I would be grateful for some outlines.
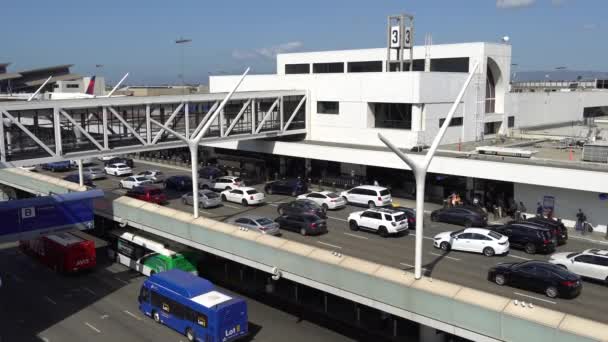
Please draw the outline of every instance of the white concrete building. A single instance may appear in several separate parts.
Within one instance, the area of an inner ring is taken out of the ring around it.
[[[53,92],[64,93],[85,93],[92,78],[93,77],[83,77],[73,80],[61,80],[56,82],[53,86]],[[105,95],[105,77],[95,76],[94,95],[100,96]]]

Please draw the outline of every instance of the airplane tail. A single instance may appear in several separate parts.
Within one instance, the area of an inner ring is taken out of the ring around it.
[[[86,92],[86,94],[90,95],[94,95],[95,84],[95,80],[96,76],[92,76],[88,85]]]

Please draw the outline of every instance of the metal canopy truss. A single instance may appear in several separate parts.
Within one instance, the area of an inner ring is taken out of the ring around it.
[[[186,147],[198,138],[198,144],[227,140],[241,140],[306,134],[307,97],[305,91],[290,90],[288,91],[235,92],[230,96],[224,93],[168,96],[103,98],[49,101],[0,103],[0,168],[37,164],[55,161],[86,158],[180,147]]]

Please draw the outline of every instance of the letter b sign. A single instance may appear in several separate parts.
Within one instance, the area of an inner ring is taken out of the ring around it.
[[[27,207],[21,209],[21,215],[22,219],[32,218],[36,216],[35,207]]]

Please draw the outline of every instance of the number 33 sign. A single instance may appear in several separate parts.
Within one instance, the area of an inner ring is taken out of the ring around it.
[[[392,26],[390,32],[390,48],[401,48],[401,40],[402,40],[399,26]],[[411,48],[412,46],[411,31],[411,27],[405,27],[405,32],[403,38],[403,48]]]

